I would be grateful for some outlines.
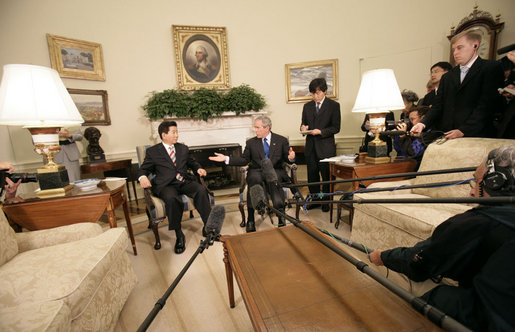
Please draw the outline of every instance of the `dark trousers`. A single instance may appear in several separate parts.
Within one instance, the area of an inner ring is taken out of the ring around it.
[[[256,185],[263,185],[265,179],[264,178],[263,173],[261,169],[249,169],[246,177],[247,187],[247,200],[248,220],[253,221],[254,219],[254,211],[250,195],[250,188]],[[284,191],[276,185],[270,183],[265,183],[264,189],[270,196],[272,200],[274,208],[281,211],[284,211],[285,203]],[[278,180],[282,178],[279,170],[275,170],[278,176]]]
[[[204,224],[205,225],[208,219],[211,209],[209,198],[209,195],[206,188],[197,182],[192,181],[180,182],[176,180],[162,189],[158,196],[165,202],[166,212],[169,222],[169,230],[180,230],[182,217],[184,210],[184,204],[180,196],[183,194],[193,199],[194,205],[199,213]]]
[[[305,155],[306,158],[308,182],[320,182],[320,176],[322,177],[322,181],[329,181],[330,177],[330,170],[328,162],[322,162],[321,163],[315,149],[312,153]],[[308,187],[311,194],[320,193],[320,185],[312,185]],[[325,183],[322,187],[322,192],[326,193],[330,193],[330,185]]]

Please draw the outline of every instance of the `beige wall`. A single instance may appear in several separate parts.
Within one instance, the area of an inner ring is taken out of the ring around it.
[[[49,33],[102,44],[107,82],[63,79],[68,88],[101,89],[108,91],[112,126],[98,126],[103,135],[100,142],[109,157],[135,157],[134,146],[151,143],[149,122],[145,119],[141,108],[148,93],[176,87],[175,68],[171,29],[172,24],[183,25],[225,26],[227,30],[230,71],[232,86],[248,83],[265,96],[276,132],[288,135],[294,142],[302,139],[298,133],[302,104],[287,104],[285,98],[285,78],[284,65],[290,63],[337,58],[339,62],[339,100],[342,110],[342,129],[338,137],[339,142],[358,142],[362,135],[359,127],[363,116],[350,113],[359,86],[361,71],[372,68],[391,67],[395,70],[400,88],[410,88],[423,96],[430,65],[440,60],[448,60],[449,45],[446,37],[452,25],[471,12],[476,1],[481,9],[494,14],[501,13],[506,26],[499,37],[499,45],[504,46],[515,42],[515,0],[474,1],[470,0],[409,0],[369,1],[335,0],[316,3],[304,0],[263,0],[259,1],[231,0],[224,1],[202,0],[194,2],[165,0],[92,0],[88,1],[66,0],[0,0],[0,64],[21,63],[50,66],[48,50],[45,34]],[[22,169],[40,161],[38,156],[32,152],[30,138],[25,129],[0,126],[0,160],[8,160],[15,163]]]

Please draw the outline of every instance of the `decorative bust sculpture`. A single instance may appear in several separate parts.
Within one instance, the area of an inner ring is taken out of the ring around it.
[[[95,127],[89,127],[84,131],[84,136],[88,141],[89,143],[86,150],[88,157],[89,162],[106,162],[105,157],[103,149],[100,147],[99,142],[101,135],[100,131]]]

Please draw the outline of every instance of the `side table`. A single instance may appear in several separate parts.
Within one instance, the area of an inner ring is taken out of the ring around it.
[[[417,164],[416,160],[404,158],[394,158],[390,163],[376,164],[368,164],[360,162],[346,163],[330,163],[330,180],[332,181],[337,178],[346,179],[351,179],[399,173],[412,172],[416,169]],[[361,184],[366,187],[375,182],[393,181],[406,179],[404,176],[399,178],[383,179],[371,180],[359,182],[357,181],[352,183],[352,190],[355,191],[359,189],[359,185]],[[352,228],[353,209],[351,207],[349,219],[350,227]],[[333,203],[330,206],[330,221],[332,224],[333,218]],[[334,184],[330,184],[330,192],[334,192]],[[337,220],[335,225],[339,224],[339,220]]]
[[[12,202],[4,202],[3,209],[9,222],[14,229],[19,232],[23,228],[31,231],[52,228],[82,222],[97,222],[104,212],[107,211],[108,220],[111,228],[117,227],[115,214],[114,210],[122,205],[127,226],[133,249],[134,255],[137,255],[137,252],[133,229],[129,213],[127,197],[124,190],[125,185],[119,181],[106,182],[102,181],[96,189],[89,191],[82,191],[76,187],[64,197],[45,198],[31,197],[17,197],[18,199]]]
[[[98,163],[90,163],[81,165],[81,174],[95,173],[99,172],[103,172],[107,171],[114,170],[124,169],[127,177],[132,183],[132,185],[136,201],[136,203],[138,199],[132,169],[132,159],[124,159],[122,160],[115,160]],[[131,199],[129,187],[129,183],[128,180],[126,184],[129,200]]]

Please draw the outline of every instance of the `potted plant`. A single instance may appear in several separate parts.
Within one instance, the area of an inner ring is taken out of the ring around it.
[[[206,121],[211,118],[221,116],[224,111],[233,111],[236,115],[243,114],[250,111],[258,111],[263,109],[266,105],[265,98],[248,85],[242,85],[232,88],[226,92],[222,92],[211,89],[202,88],[193,92],[189,91],[178,91],[173,89],[165,90],[161,92],[152,92],[143,108],[148,119],[155,120],[167,117],[191,118]]]

